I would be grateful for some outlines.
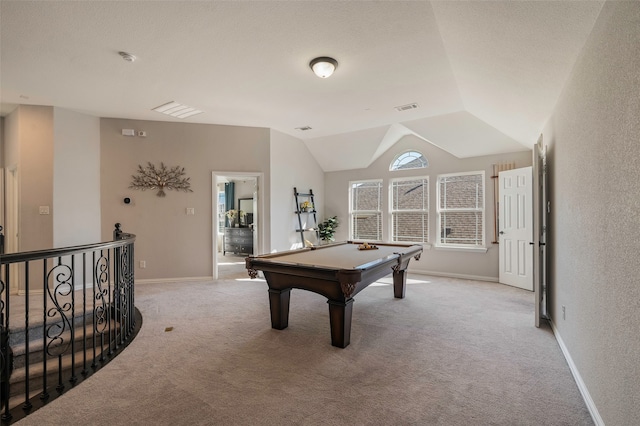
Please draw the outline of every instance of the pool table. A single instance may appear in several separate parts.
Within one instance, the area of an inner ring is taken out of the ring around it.
[[[352,313],[353,297],[373,282],[393,273],[394,291],[395,298],[404,298],[406,285],[406,270],[412,257],[418,261],[423,250],[422,245],[384,244],[375,244],[376,249],[360,250],[362,243],[349,241],[311,247],[278,253],[246,257],[246,267],[251,278],[257,278],[258,271],[262,271],[267,282],[270,306],[272,327],[279,330],[287,328],[288,324],[290,294],[291,288],[296,288],[311,291],[324,296],[328,299],[332,346],[343,348],[349,345]]]

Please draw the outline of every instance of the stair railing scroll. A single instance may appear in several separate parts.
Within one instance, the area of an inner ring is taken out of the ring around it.
[[[113,241],[65,248],[1,255],[0,260],[0,420],[3,426],[15,422],[48,403],[98,370],[124,349],[136,336],[142,322],[140,312],[135,308],[134,289],[134,250],[135,234],[125,234],[116,223]],[[12,274],[18,275],[20,286],[18,294],[9,294]]]

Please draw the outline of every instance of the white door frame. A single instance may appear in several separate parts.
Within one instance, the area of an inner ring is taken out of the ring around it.
[[[223,178],[230,177],[249,177],[256,178],[256,183],[257,189],[254,194],[257,194],[257,199],[254,198],[254,213],[257,219],[257,225],[254,229],[254,254],[258,254],[263,253],[263,247],[265,227],[264,200],[264,173],[260,172],[241,172],[219,171],[212,171],[212,215],[211,219],[212,223],[212,250],[213,279],[218,279],[218,263],[217,259],[218,247],[218,224],[217,215],[219,206],[218,202],[217,185],[223,181]]]
[[[19,228],[20,224],[19,217],[19,177],[17,164],[5,170],[5,199],[6,203],[5,218],[6,220],[4,232],[5,236],[5,252],[15,253],[19,252]],[[18,294],[20,283],[20,278],[18,273],[17,264],[12,264],[10,267],[11,280],[9,290],[9,294]]]
[[[535,326],[540,327],[542,318],[548,318],[548,310],[546,304],[548,303],[547,278],[547,246],[546,248],[547,237],[548,198],[547,186],[546,148],[543,143],[542,133],[533,149],[533,188],[534,232],[533,237],[534,259],[533,258],[535,304],[534,308],[535,314]]]

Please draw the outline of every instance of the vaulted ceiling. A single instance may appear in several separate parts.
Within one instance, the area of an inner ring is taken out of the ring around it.
[[[102,117],[266,127],[302,139],[325,171],[366,167],[404,135],[413,134],[461,158],[531,149],[549,116],[602,7],[601,1],[270,1],[248,2],[189,1],[1,1],[0,100],[4,116],[18,104],[51,105]],[[185,119],[170,118],[151,109],[173,100],[205,112]],[[340,63],[333,77],[318,79],[309,68],[311,58],[330,55]],[[136,55],[137,61],[127,62],[120,57],[120,50]],[[419,107],[400,112],[395,107],[414,103]],[[328,153],[342,152],[339,158]]]

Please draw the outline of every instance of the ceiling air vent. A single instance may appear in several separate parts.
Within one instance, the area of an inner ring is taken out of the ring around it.
[[[419,105],[416,103],[410,103],[412,104],[408,104],[400,106],[395,107],[396,110],[400,112],[419,108]]]
[[[312,127],[308,126],[302,126],[304,127],[299,127],[294,129],[301,131],[305,131],[312,130]]]
[[[182,119],[195,115],[203,113],[204,112],[195,108],[180,104],[174,101],[172,101],[154,108],[152,110],[160,113]]]

